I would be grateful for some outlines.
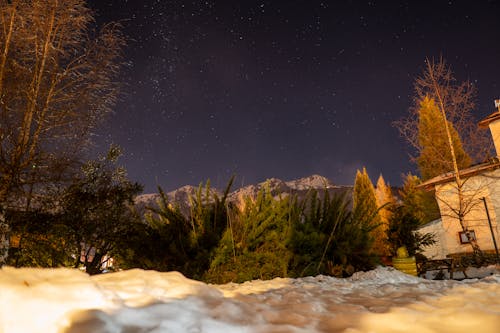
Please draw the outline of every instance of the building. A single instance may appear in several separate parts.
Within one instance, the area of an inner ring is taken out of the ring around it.
[[[425,233],[429,232],[434,233],[437,241],[434,246],[425,249],[424,255],[432,259],[441,259],[450,254],[472,252],[472,248],[469,239],[475,239],[482,251],[495,251],[500,241],[500,227],[498,221],[500,215],[500,99],[494,102],[498,110],[479,122],[479,126],[490,129],[496,151],[497,157],[493,158],[488,161],[460,171],[460,184],[456,180],[455,173],[451,172],[437,176],[423,183],[420,187],[429,190],[434,190],[439,207],[441,216],[439,220],[433,221],[420,228],[419,232]],[[460,224],[458,216],[460,211],[464,217],[463,221],[469,236],[468,238]],[[459,186],[460,186],[463,200],[459,200]]]

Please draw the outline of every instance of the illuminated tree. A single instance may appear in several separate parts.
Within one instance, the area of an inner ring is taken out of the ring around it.
[[[353,192],[353,210],[355,218],[360,220],[362,225],[366,228],[370,229],[370,235],[373,240],[372,248],[372,252],[377,255],[387,255],[386,234],[381,227],[382,223],[381,219],[378,213],[379,209],[378,208],[374,187],[365,168],[360,173],[359,169],[356,174]]]
[[[390,250],[389,245],[385,236],[389,227],[389,221],[391,217],[392,213],[391,208],[395,203],[395,199],[393,195],[390,187],[385,181],[382,175],[380,175],[377,181],[375,192],[377,207],[379,208],[378,215],[379,215],[381,224],[378,231],[381,235],[380,236],[380,244],[377,244],[380,249],[380,255],[390,255]]]
[[[395,123],[401,133],[407,140],[420,154],[424,153],[419,164],[425,165],[425,170],[431,172],[433,167],[431,163],[446,165],[448,170],[453,172],[456,200],[452,202],[445,202],[436,197],[458,221],[462,229],[467,236],[475,254],[481,257],[481,252],[476,240],[470,237],[465,218],[477,203],[475,196],[478,192],[471,195],[466,195],[464,187],[465,183],[460,174],[460,168],[469,164],[468,153],[475,161],[483,159],[491,150],[491,142],[486,140],[483,132],[479,132],[476,122],[472,119],[471,111],[474,107],[473,98],[475,94],[475,90],[471,84],[467,82],[457,84],[452,72],[442,58],[438,62],[426,60],[427,65],[422,75],[415,80],[415,106],[410,109],[410,117]],[[438,154],[430,148],[432,143],[441,141],[441,147],[446,147],[446,153]],[[427,126],[420,126],[420,110],[435,120],[429,120]],[[419,130],[440,124],[442,131],[436,130],[421,134]],[[463,139],[464,145],[464,153],[459,138]]]
[[[15,1],[0,1],[0,23],[5,28],[0,31],[0,117],[1,123],[0,144],[0,202],[12,189],[19,189],[47,175],[47,170],[52,170],[72,158],[87,141],[89,132],[110,109],[116,99],[118,86],[113,80],[119,68],[119,55],[124,42],[116,24],[109,24],[96,34],[90,28],[94,18],[83,0],[19,0]]]
[[[474,99],[477,91],[470,82],[466,81],[459,83],[444,59],[440,58],[439,61],[426,60],[426,66],[422,74],[415,79],[414,104],[410,107],[408,117],[394,122],[395,127],[414,150],[412,154],[412,160],[416,162],[421,151],[426,147],[422,145],[419,125],[422,102],[426,99],[434,101],[438,111],[443,116],[444,109],[447,122],[453,126],[463,144],[463,149],[473,162],[480,162],[490,155],[493,147],[487,132],[478,128],[477,123],[472,115],[472,111],[475,106]],[[444,132],[444,122],[442,118],[440,122]]]
[[[286,241],[293,221],[298,215],[297,209],[293,209],[295,199],[289,196],[276,200],[271,193],[269,186],[265,186],[258,193],[256,198],[246,197],[242,206],[229,213],[228,220],[228,227],[223,234],[207,273],[205,279],[214,283],[241,282],[256,279],[268,279],[276,277],[286,277],[288,272],[288,264],[291,254],[290,250],[286,246]]]
[[[0,204],[7,205],[6,200],[15,200],[17,205],[20,197],[35,190],[38,185],[61,180],[72,163],[88,142],[90,130],[109,112],[117,97],[118,86],[114,80],[120,66],[120,54],[124,41],[117,24],[106,24],[98,33],[90,28],[94,22],[92,13],[84,0],[0,0],[0,88]],[[4,218],[0,214],[0,225]]]
[[[403,206],[405,210],[405,215],[410,215],[420,222],[421,225],[432,221],[439,218],[440,216],[439,208],[434,195],[434,192],[428,192],[418,187],[422,182],[418,177],[410,173],[403,176],[403,186],[399,191],[399,195]]]
[[[417,162],[420,172],[424,181],[439,175],[454,170],[453,159],[449,144],[446,130],[444,124],[443,118],[434,100],[426,96],[420,103],[418,129],[419,143],[421,147]],[[458,169],[463,169],[470,166],[472,160],[464,150],[460,137],[452,124],[448,120],[447,122]]]

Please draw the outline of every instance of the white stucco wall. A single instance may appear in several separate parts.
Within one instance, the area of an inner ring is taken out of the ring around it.
[[[497,153],[497,157],[500,151],[500,121],[498,120],[497,120],[490,123],[489,126],[490,131],[494,144]]]
[[[433,234],[435,239],[436,243],[428,247],[423,248],[422,254],[426,256],[429,259],[442,259],[446,258],[447,252],[446,237],[446,233],[443,227],[442,220],[438,219],[428,223],[418,229],[417,232],[422,234],[429,233]]]
[[[486,212],[482,198],[486,198],[487,203],[495,237],[498,245],[500,240],[499,236],[500,230],[497,220],[497,216],[500,216],[500,169],[498,169],[474,176],[464,180],[463,193],[464,200],[465,224],[469,230],[474,230],[478,244],[482,250],[493,250],[494,248],[491,232],[489,226]],[[443,244],[443,250],[448,253],[471,252],[472,250],[470,244],[461,244],[459,237],[459,233],[462,229],[460,225],[457,213],[459,205],[456,182],[449,183],[436,186],[436,196],[440,209],[442,220],[442,227],[444,231]]]

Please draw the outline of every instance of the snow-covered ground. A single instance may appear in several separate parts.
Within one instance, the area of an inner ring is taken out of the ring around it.
[[[153,271],[133,270],[90,277],[76,270],[64,269],[16,269],[5,267],[0,270],[0,333],[39,333],[64,332],[68,333],[219,332],[349,332],[420,332],[465,332],[500,333],[500,272],[493,267],[474,272],[488,277],[461,281],[432,281],[413,277],[388,268],[379,268],[344,279],[321,276],[296,279],[276,279],[269,281],[254,281],[241,284],[210,285],[187,279],[177,272],[161,273]]]

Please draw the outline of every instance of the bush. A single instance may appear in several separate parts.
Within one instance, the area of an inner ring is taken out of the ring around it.
[[[421,254],[423,247],[429,246],[435,243],[434,235],[429,233],[425,234],[422,234],[416,231],[421,225],[421,220],[413,214],[405,206],[401,205],[393,208],[393,213],[389,221],[388,237],[391,248],[393,254],[396,254],[396,250],[400,247],[404,246],[407,248],[409,256],[414,256],[418,254]]]
[[[167,196],[161,188],[159,188],[160,198],[157,203],[159,207],[148,207],[145,216],[145,223],[142,227],[141,236],[134,239],[135,244],[128,246],[129,250],[121,255],[120,259],[122,267],[139,267],[153,269],[161,271],[178,271],[190,278],[200,279],[209,267],[215,249],[218,245],[222,235],[226,228],[228,214],[227,213],[226,200],[234,178],[231,178],[222,197],[211,192],[209,180],[204,187],[200,184],[194,196],[190,198],[191,216],[184,216],[179,207],[170,203]]]
[[[260,191],[255,199],[246,197],[241,207],[233,207],[229,216],[229,223],[215,252],[215,256],[210,265],[210,269],[205,275],[204,280],[214,283],[239,282],[255,279],[265,279],[287,276],[288,263],[291,253],[286,247],[286,240],[295,215],[294,202],[291,197],[282,198],[275,200],[267,186]]]
[[[290,264],[291,275],[295,277],[322,274],[341,276],[351,275],[356,270],[368,269],[373,267],[372,258],[368,255],[370,248],[369,229],[362,224],[365,219],[357,219],[349,209],[349,203],[344,195],[335,195],[331,197],[325,188],[324,198],[320,199],[316,191],[312,191],[305,200],[301,208],[302,216],[300,220],[295,221],[288,244],[289,248],[293,254]]]

